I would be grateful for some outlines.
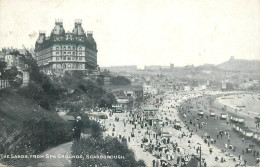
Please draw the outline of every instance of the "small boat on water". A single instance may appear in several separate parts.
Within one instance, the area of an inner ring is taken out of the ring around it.
[[[235,107],[241,108],[245,108],[247,106],[243,105],[238,105]]]

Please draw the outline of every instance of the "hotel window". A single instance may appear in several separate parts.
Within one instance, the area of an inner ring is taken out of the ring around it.
[[[79,60],[82,60],[82,57],[79,57]]]
[[[73,55],[75,55],[75,52],[73,52]]]
[[[71,55],[71,52],[68,52],[69,55]]]
[[[56,50],[59,50],[59,47],[56,47]]]
[[[65,57],[64,55],[63,60],[66,60],[66,56]]]
[[[82,50],[81,46],[79,49],[80,50]]]
[[[56,55],[59,55],[59,52],[56,52]]]
[[[66,54],[66,52],[62,53],[65,54]]]
[[[82,53],[80,51],[79,56],[82,56]]]
[[[66,47],[64,45],[63,49],[66,50]]]
[[[71,50],[71,47],[69,45],[68,50]]]
[[[68,60],[71,60],[71,57],[69,55]]]
[[[73,47],[73,50],[75,50],[75,47]]]
[[[56,57],[56,60],[59,60],[59,57]]]

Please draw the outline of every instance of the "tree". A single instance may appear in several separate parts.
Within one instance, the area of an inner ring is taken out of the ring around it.
[[[96,80],[97,83],[101,86],[105,85],[104,84],[104,77],[100,76],[98,76],[98,78]]]
[[[97,138],[101,137],[102,135],[102,127],[101,129],[100,124],[95,121],[92,121],[90,125],[91,125],[91,131],[92,137]]]
[[[7,62],[6,62],[2,60],[0,60],[0,71],[1,73],[5,71],[4,70],[7,66]]]
[[[9,80],[14,80],[14,79],[18,74],[18,70],[16,66],[12,66],[11,69],[9,69],[5,70],[6,74],[6,78]]]
[[[116,103],[117,102],[113,93],[106,93],[101,99],[99,103],[99,107],[105,107],[112,108],[112,105]]]
[[[6,76],[5,71],[6,66],[7,68],[7,63],[4,61],[0,60],[0,79],[5,79]]]
[[[115,77],[111,77],[110,81],[112,85],[130,85],[131,83],[131,81],[125,77],[123,76],[117,76]]]

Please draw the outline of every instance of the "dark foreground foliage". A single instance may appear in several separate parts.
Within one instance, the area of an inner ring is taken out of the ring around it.
[[[34,99],[28,98],[20,94],[19,90],[5,89],[0,92],[0,134],[0,154],[7,155],[34,155],[50,147],[72,140],[72,129],[70,124],[59,117],[57,113],[48,111],[37,104]],[[6,164],[16,166],[27,166],[27,161],[30,160],[22,159],[12,159],[1,159],[2,163],[4,161]]]

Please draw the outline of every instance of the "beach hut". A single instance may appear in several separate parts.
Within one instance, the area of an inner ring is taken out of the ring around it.
[[[235,116],[231,116],[230,118],[231,122],[237,122],[237,118]]]
[[[199,110],[198,113],[199,116],[203,116],[204,114],[203,110]]]
[[[238,119],[238,123],[244,123],[244,118],[236,118]]]
[[[215,115],[216,115],[214,111],[211,111],[210,114],[210,116],[215,117]]]
[[[240,126],[239,131],[243,136],[245,132],[243,128],[242,129]]]
[[[253,137],[254,140],[257,141],[258,141],[259,138],[260,140],[260,132],[254,132]]]
[[[240,127],[235,124],[232,125],[233,129],[237,132],[240,132]]]
[[[238,131],[240,131],[240,127],[238,125],[235,129]]]
[[[231,122],[240,124],[244,124],[244,118],[243,117],[235,116],[231,116],[230,118]]]
[[[220,116],[221,119],[227,119],[227,114],[225,113],[221,113]]]
[[[245,137],[249,138],[253,137],[253,133],[254,134],[251,130],[247,128],[243,128],[243,133],[242,133]],[[242,128],[241,127],[241,129],[242,129]]]

